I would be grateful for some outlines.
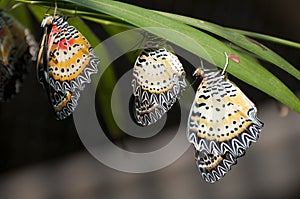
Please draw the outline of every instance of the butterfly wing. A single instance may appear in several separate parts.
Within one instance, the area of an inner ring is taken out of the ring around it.
[[[163,48],[154,49],[148,48],[142,51],[135,63],[133,70],[133,78],[132,82],[133,90],[133,94],[135,98],[135,109],[134,111],[137,122],[142,125],[146,126],[154,123],[162,117],[174,104],[184,90],[186,86],[184,69],[177,56]]]
[[[91,75],[98,72],[97,66],[99,59],[93,54],[91,46],[85,37],[74,27],[69,25],[59,16],[56,20],[57,24],[53,26],[49,38],[49,66],[50,84],[57,89],[68,90],[72,90],[76,89],[83,90],[86,83],[90,83],[91,79]]]
[[[32,57],[34,56],[37,45],[33,37],[27,29],[22,26],[19,22],[10,15],[4,12],[5,11],[0,11],[0,55],[1,59],[0,63],[0,67],[3,67],[9,73],[2,77],[2,79],[6,77],[6,85],[1,85],[3,93],[0,101],[6,101],[10,99],[14,95],[19,92],[19,88],[22,82],[27,71],[28,66],[32,64]],[[2,71],[2,76],[4,73]]]
[[[9,29],[3,16],[3,11],[0,11],[0,51],[1,65],[4,67],[8,67],[11,54],[11,50],[13,49],[14,45],[12,34]]]
[[[9,28],[13,36],[13,40],[15,44],[15,46],[13,52],[13,56],[12,60],[14,60],[14,70],[15,70],[14,74],[16,78],[22,80],[25,73],[26,75],[27,71],[27,68],[32,66],[33,62],[32,62],[35,56],[37,48],[37,44],[33,36],[28,29],[24,28],[19,22],[14,19]]]
[[[9,67],[10,62],[9,61],[11,53],[11,51],[14,45],[11,32],[10,31],[7,26],[5,21],[2,16],[2,10],[0,13],[0,100],[3,101],[7,100],[13,94],[10,92],[14,92],[14,82],[12,81],[12,77],[10,72],[9,71]]]
[[[195,158],[197,166],[204,180],[208,182],[213,183],[219,180],[231,169],[232,165],[236,165],[236,158],[231,154],[230,153],[220,154],[215,150],[212,154],[197,150],[195,148]]]
[[[11,96],[16,93],[14,93],[16,89],[15,88],[16,84],[15,79],[12,79],[12,77],[9,72],[9,71],[6,70],[6,68],[0,65],[0,101],[5,101],[11,98]]]
[[[209,157],[212,157],[216,159],[215,164],[211,164],[206,170],[200,169],[199,160],[197,163],[203,178],[207,181],[213,182],[219,179],[225,175],[235,163],[236,159],[244,155],[247,148],[249,148],[250,144],[258,139],[258,135],[263,125],[256,117],[256,107],[242,92],[237,86],[222,76],[211,78],[205,77],[199,87],[196,94],[194,102],[191,109],[189,117],[187,135],[188,139],[194,146],[197,154],[204,154]],[[227,162],[227,166],[221,166],[222,170],[219,165],[224,165],[224,162]],[[203,157],[196,157],[196,159],[203,159]]]
[[[69,25],[62,17],[58,16],[54,18],[52,26],[46,28],[46,33],[42,40],[42,45],[39,54],[39,62],[44,62],[38,68],[39,78],[45,89],[48,95],[49,100],[58,119],[63,119],[69,116],[76,108],[80,94],[80,90],[83,90],[86,83],[90,83],[92,74],[97,73],[97,66],[100,60],[93,54],[91,46],[84,36],[74,27]]]

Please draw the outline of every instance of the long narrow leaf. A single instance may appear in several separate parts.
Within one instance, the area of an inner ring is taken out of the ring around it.
[[[295,77],[300,81],[300,71],[299,71],[284,59],[274,52],[265,46],[257,42],[246,37],[239,33],[248,33],[248,35],[263,38],[270,40],[274,42],[276,41],[287,44],[300,47],[300,43],[297,46],[295,42],[291,42],[287,43],[287,41],[281,40],[277,38],[277,39],[270,37],[262,37],[262,35],[256,34],[250,34],[250,32],[245,31],[241,32],[234,29],[225,28],[221,26],[204,21],[192,18],[169,13],[159,12],[161,14],[182,22],[204,30],[208,31],[226,39],[231,42],[255,54],[261,58],[274,64],[289,73]]]
[[[104,0],[88,0],[84,1],[80,0],[64,0],[62,1],[72,3],[86,8],[115,17],[125,22],[145,29],[154,34],[156,34],[193,53],[213,64],[221,68],[224,66],[225,62],[224,52],[237,55],[240,59],[240,63],[236,63],[231,61],[227,71],[238,78],[268,94],[290,107],[297,112],[300,113],[300,102],[298,98],[276,77],[259,64],[251,59],[246,55],[235,51],[231,48],[213,37],[190,26],[181,20],[170,19],[170,16],[164,16],[153,11],[116,1]],[[293,74],[298,78],[300,77],[298,72],[283,59],[267,50],[269,54],[265,55],[264,51],[265,47],[258,44],[237,33],[234,34],[228,30],[218,34],[224,33],[237,38],[233,38],[241,47],[241,42],[247,41],[248,46],[244,46],[244,48],[251,52],[253,51],[257,53],[259,49],[262,53],[260,57],[265,56],[271,63],[275,62],[279,66],[283,68],[288,67],[293,71],[288,71]],[[219,30],[214,30],[216,35]],[[29,1],[33,3],[37,1]]]
[[[145,28],[154,26],[169,29],[170,29],[178,34],[165,34],[160,31],[156,31],[152,29],[148,29],[148,30],[165,38],[203,58],[219,67],[224,65],[224,52],[232,52],[239,55],[241,62],[239,64],[231,62],[228,72],[272,96],[290,107],[297,112],[300,113],[300,103],[298,98],[277,78],[257,63],[252,61],[242,54],[239,54],[212,37],[186,25],[154,13],[146,9],[115,1],[110,1],[104,0],[98,1],[94,0],[88,1],[72,0],[73,2],[85,7],[116,17],[136,26]],[[257,48],[257,45],[252,45],[251,48]],[[276,54],[271,56],[271,60]],[[70,0],[66,0],[68,2],[72,2]],[[192,40],[187,40],[188,37]]]
[[[287,46],[300,49],[300,43],[295,42],[284,39],[279,38],[272,36],[267,35],[253,32],[249,31],[235,29],[229,28],[227,28],[227,29],[243,35],[258,39],[259,39],[271,42],[276,43]]]

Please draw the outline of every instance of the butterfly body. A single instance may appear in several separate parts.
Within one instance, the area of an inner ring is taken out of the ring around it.
[[[100,60],[93,54],[91,46],[87,40],[75,27],[68,25],[68,22],[64,18],[57,16],[46,15],[41,26],[45,28],[45,32],[42,39],[41,46],[38,57],[38,64],[37,66],[38,78],[43,85],[48,95],[49,100],[58,119],[63,119],[69,116],[76,108],[80,94],[79,92],[84,89],[86,83],[91,83],[91,75],[98,72],[97,66]]]
[[[238,87],[215,69],[207,69],[202,71],[203,80],[199,86],[189,115],[187,134],[188,140],[194,145],[196,153],[196,161],[203,178],[209,182],[215,182],[225,175],[236,162],[237,158],[243,156],[247,148],[258,139],[259,133],[263,125],[256,117],[257,110],[255,106]]]
[[[133,71],[133,79],[132,83],[133,89],[133,93],[135,97],[135,115],[138,123],[145,126],[155,123],[158,120],[168,111],[180,96],[186,87],[184,70],[177,56],[163,47],[159,47],[157,48],[148,48],[144,49],[137,59]]]

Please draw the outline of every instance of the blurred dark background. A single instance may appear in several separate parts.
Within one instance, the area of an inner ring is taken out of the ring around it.
[[[240,159],[238,163],[221,182],[211,185],[204,182],[199,174],[194,162],[192,147],[173,164],[159,171],[142,174],[130,174],[117,171],[102,165],[90,155],[82,144],[76,131],[72,117],[62,121],[57,121],[53,116],[44,91],[35,76],[35,69],[31,68],[24,82],[21,92],[10,102],[0,104],[0,152],[1,156],[0,173],[0,198],[6,199],[15,198],[37,199],[46,198],[76,198],[80,199],[99,198],[252,198],[299,198],[300,174],[299,170],[300,160],[299,154],[300,130],[300,116],[292,111],[285,117],[280,117],[279,105],[273,99],[251,87],[233,78],[243,91],[257,104],[259,111],[259,117],[264,121],[265,125],[258,143],[253,144],[246,156]],[[224,26],[262,33],[300,42],[300,1],[296,0],[285,1],[281,0],[229,0],[225,1],[217,0],[166,0],[138,1],[129,0],[123,1],[147,8],[180,14],[206,20]],[[300,50],[274,44],[262,42],[282,56],[299,69],[300,63]],[[298,80],[271,65],[264,63],[265,67],[269,69],[291,88],[296,93],[300,93],[300,85]],[[95,29],[102,40],[109,35],[98,25]],[[35,35],[42,35],[42,30],[37,28]]]

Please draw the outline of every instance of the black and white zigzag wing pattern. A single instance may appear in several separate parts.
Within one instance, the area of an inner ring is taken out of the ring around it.
[[[203,154],[206,159],[216,158],[216,163],[209,166],[208,169],[200,170],[199,161],[197,163],[203,178],[209,182],[213,182],[223,177],[239,157],[243,156],[252,143],[257,141],[259,134],[263,125],[256,117],[257,110],[255,106],[237,86],[223,76],[216,72],[204,72],[204,78],[197,91],[193,104],[191,108],[188,122],[187,137],[190,142],[194,145],[197,154]],[[211,176],[208,178],[203,176]],[[198,157],[197,159],[202,159]]]
[[[99,60],[94,54],[91,45],[83,35],[74,27],[69,25],[65,19],[59,16],[45,15],[42,25],[45,29],[45,33],[42,40],[40,50],[38,56],[38,76],[46,91],[50,102],[56,115],[57,119],[64,119],[73,113],[77,105],[81,90],[83,90],[86,84],[91,82],[91,75],[97,73]]]
[[[159,48],[155,49],[151,48],[147,48],[142,51],[135,63],[133,70],[133,78],[132,82],[133,90],[133,94],[135,98],[135,107],[134,112],[137,122],[143,126],[146,126],[154,123],[162,117],[173,105],[185,89],[186,85],[185,78],[185,72],[177,56],[163,48]]]
[[[219,180],[230,170],[232,166],[236,164],[236,159],[232,154],[228,153],[223,154],[223,155],[219,154],[216,150],[212,154],[204,152],[200,152],[200,151],[195,149],[195,157],[196,163],[201,174],[204,180],[210,183],[213,183]]]

